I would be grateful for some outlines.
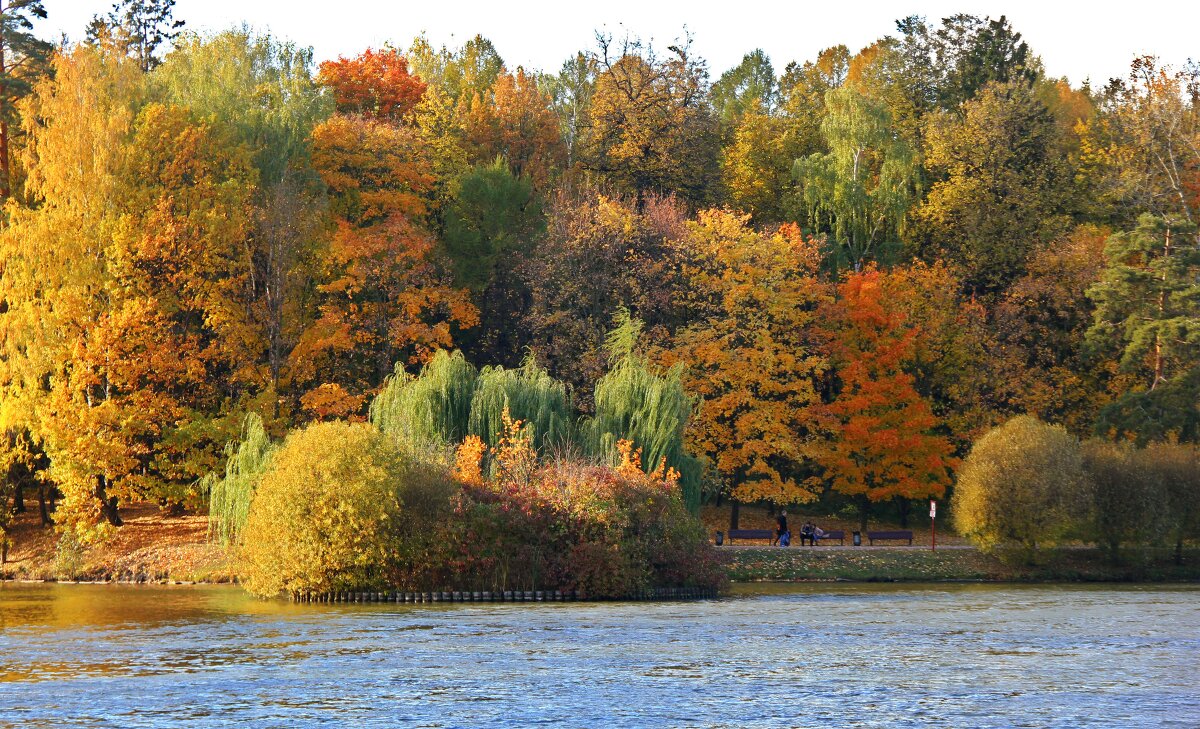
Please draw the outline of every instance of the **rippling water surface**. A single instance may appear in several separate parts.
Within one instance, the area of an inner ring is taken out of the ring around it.
[[[0,727],[381,726],[617,726],[1086,727],[1200,727],[1200,587],[953,586],[791,586],[742,589],[721,600],[691,603],[394,606],[299,606],[250,600],[236,588],[0,584]]]

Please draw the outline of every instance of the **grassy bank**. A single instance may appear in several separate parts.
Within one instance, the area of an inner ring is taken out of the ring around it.
[[[1007,581],[1011,582],[1068,581],[1116,581],[1181,582],[1200,581],[1200,548],[1186,551],[1183,565],[1174,565],[1167,550],[1131,554],[1123,565],[1108,564],[1096,549],[1068,548],[1047,552],[1036,566],[1007,564],[996,557],[971,549],[936,550],[902,548],[869,550],[863,549],[736,548],[726,550],[730,579],[735,582],[772,581]]]
[[[1048,553],[1040,566],[1013,566],[973,549],[869,548],[773,548],[765,547],[722,547],[717,550],[727,561],[730,579],[735,582],[850,581],[1142,581],[1183,582],[1200,581],[1200,548],[1187,549],[1183,566],[1174,565],[1167,550],[1131,554],[1125,565],[1109,565],[1095,549],[1080,548],[1062,549]],[[35,508],[19,516],[13,532],[15,545],[0,573],[0,578],[46,580],[63,579],[169,582],[230,582],[234,576],[225,551],[207,540],[207,517],[201,514],[167,517],[154,504],[137,504],[122,509],[126,523],[111,542],[66,555],[59,549],[56,531],[39,526]]]

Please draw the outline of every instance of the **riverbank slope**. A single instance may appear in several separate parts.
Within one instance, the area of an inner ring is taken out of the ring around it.
[[[207,515],[190,513],[169,517],[153,503],[139,503],[122,507],[121,516],[125,523],[107,543],[88,547],[60,542],[56,529],[41,525],[36,504],[31,504],[27,512],[17,515],[10,535],[13,545],[6,562],[0,569],[0,577],[5,579],[155,582],[228,582],[233,580],[233,572],[225,551],[208,540]]]
[[[1096,549],[1078,547],[1049,551],[1038,566],[1013,566],[966,545],[963,539],[939,533],[937,552],[928,550],[927,532],[916,534],[919,546],[858,547],[829,545],[818,547],[723,546],[717,549],[726,558],[732,582],[881,581],[1091,582],[1095,581],[1200,582],[1200,548],[1187,549],[1183,565],[1173,565],[1169,549],[1131,552],[1123,565],[1110,565]],[[36,507],[18,516],[11,535],[15,545],[0,573],[2,579],[122,581],[133,582],[233,582],[234,572],[225,550],[208,541],[205,514],[164,515],[155,504],[133,504],[121,510],[125,523],[112,540],[102,545],[71,550],[60,547],[57,532],[41,526]],[[751,513],[748,522],[756,528],[768,528],[766,515]],[[703,515],[715,524],[724,514],[712,509]]]

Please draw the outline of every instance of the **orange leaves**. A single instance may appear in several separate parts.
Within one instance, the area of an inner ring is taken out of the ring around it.
[[[551,173],[565,162],[566,152],[560,130],[559,120],[548,96],[538,88],[536,78],[518,67],[516,74],[504,72],[498,76],[487,98],[475,95],[468,104],[464,96],[459,108],[468,144],[472,147],[475,159],[485,163],[500,156],[507,162],[514,175],[527,177],[536,189],[545,189]]]
[[[825,469],[823,479],[839,492],[878,501],[895,497],[916,498],[942,495],[957,461],[951,457],[954,448],[946,437],[932,433],[938,423],[928,403],[915,390],[913,377],[905,371],[913,357],[916,333],[897,306],[886,295],[886,275],[876,270],[853,274],[839,288],[840,299],[825,309],[830,323],[829,342],[841,389],[830,403],[813,408],[826,436],[813,458]]]
[[[815,313],[825,295],[825,287],[816,277],[816,245],[792,225],[771,234],[758,233],[749,226],[747,217],[713,209],[699,214],[697,222],[690,224],[683,244],[692,262],[687,271],[697,298],[698,320],[678,333],[673,347],[661,355],[668,363],[687,363],[686,387],[702,399],[687,435],[692,449],[707,456],[722,477],[735,486],[734,497],[746,501],[766,499],[781,503],[813,500],[816,496],[796,482],[794,475],[802,466],[810,426],[807,408],[820,399],[814,384],[825,368],[824,360],[811,336]]]
[[[466,292],[448,287],[447,277],[433,262],[434,237],[423,225],[434,180],[425,146],[414,129],[389,123],[391,118],[339,115],[313,130],[313,164],[330,191],[336,227],[324,252],[324,271],[317,287],[320,294],[319,315],[310,325],[292,354],[294,376],[315,386],[305,397],[304,407],[315,414],[359,413],[367,394],[377,389],[396,361],[421,362],[437,349],[452,346],[451,326],[471,327],[479,320]]]
[[[482,463],[488,447],[478,435],[468,435],[456,449],[453,473],[456,479],[462,483],[473,486],[482,486],[484,482],[482,471]]]
[[[382,51],[368,49],[353,59],[339,57],[337,61],[321,62],[318,81],[333,90],[337,111],[346,114],[356,114],[386,121],[395,121],[408,118],[425,93],[426,84],[410,72],[407,60],[397,49],[389,48]]]
[[[429,161],[417,133],[410,128],[391,126],[376,119],[336,116],[312,130],[313,165],[333,194],[334,213],[357,225],[370,224],[390,215],[423,216],[427,208],[426,196],[433,187],[433,177],[428,173]]]
[[[355,395],[348,392],[340,385],[333,383],[325,383],[304,394],[301,398],[301,405],[305,411],[317,420],[346,419],[358,413],[362,408],[365,398],[361,395]]]

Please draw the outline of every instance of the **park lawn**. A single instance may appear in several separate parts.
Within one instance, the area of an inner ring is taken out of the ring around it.
[[[996,556],[973,549],[949,549],[936,551],[908,547],[860,549],[750,547],[725,549],[730,579],[734,582],[777,581],[991,581],[1010,582],[1041,581],[1131,581],[1180,582],[1200,581],[1200,549],[1193,548],[1186,551],[1183,565],[1175,565],[1166,549],[1133,553],[1120,565],[1109,564],[1098,550],[1089,548],[1065,548],[1044,552],[1037,565],[1007,564]]]

